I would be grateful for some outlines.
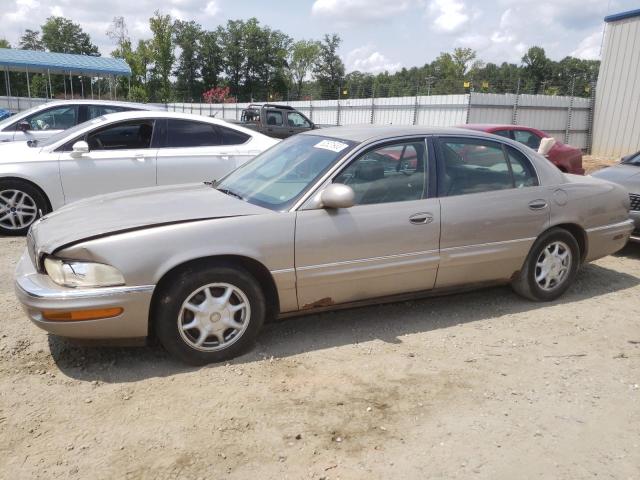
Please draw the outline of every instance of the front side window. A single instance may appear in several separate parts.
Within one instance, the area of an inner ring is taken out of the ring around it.
[[[268,110],[266,114],[266,121],[267,125],[277,126],[281,126],[283,123],[283,116],[282,112],[274,110]]]
[[[310,128],[311,126],[309,122],[298,112],[290,112],[287,114],[288,124],[290,127],[303,128]]]
[[[349,186],[355,191],[355,205],[362,205],[417,200],[426,197],[427,173],[427,157],[424,139],[387,145],[367,152],[353,162],[334,179],[334,183],[341,183]]]
[[[523,144],[537,151],[540,145],[541,137],[532,132],[524,130],[514,130],[514,139],[518,142]]]
[[[167,146],[171,148],[186,147],[218,146],[222,144],[215,125],[208,123],[185,120],[168,119],[168,127]]]
[[[120,122],[89,133],[86,138],[88,144],[91,151],[99,150],[145,149],[150,147],[153,132],[154,120],[150,119],[140,119],[140,120]]]
[[[260,206],[278,211],[287,210],[333,165],[352,149],[356,143],[344,140],[310,135],[295,135],[260,154],[222,179],[216,187],[220,191]]]
[[[77,106],[59,106],[36,113],[24,119],[26,121],[30,124],[30,130],[64,130],[76,125],[77,117]]]
[[[518,157],[518,152],[514,149],[509,150],[508,158],[501,144],[485,140],[464,138],[442,139],[440,145],[443,171],[438,174],[440,196],[451,196],[515,188],[537,184],[537,180],[530,164],[524,156]],[[512,164],[514,169],[512,173]]]

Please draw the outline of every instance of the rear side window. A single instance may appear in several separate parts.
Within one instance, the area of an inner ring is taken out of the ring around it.
[[[500,136],[507,138],[511,138],[510,131],[508,130],[499,130],[491,132],[492,134]]]
[[[87,105],[87,120],[99,117],[107,114],[121,112],[129,109],[122,107],[111,106],[103,105]]]
[[[540,145],[541,137],[529,131],[523,130],[514,130],[514,139],[518,142],[523,144],[537,151]]]
[[[531,163],[525,155],[514,148],[510,146],[505,146],[512,171],[515,185],[516,188],[520,188],[530,186],[535,186],[539,185],[536,173]]]
[[[168,119],[167,147],[171,148],[188,147],[217,146],[222,144],[220,136],[215,125],[207,123],[195,121]]]
[[[38,131],[39,130],[65,130],[76,125],[77,121],[77,106],[64,105],[48,109],[34,114],[24,119],[30,124],[30,130]]]
[[[217,129],[220,135],[222,145],[238,145],[242,144],[246,142],[251,138],[250,135],[244,133],[233,129],[221,126],[217,126]]]
[[[526,156],[509,146],[504,146],[499,143],[477,139],[456,138],[441,140],[440,145],[443,170],[439,176],[439,190],[441,196],[452,196],[532,186],[539,185],[534,169]]]

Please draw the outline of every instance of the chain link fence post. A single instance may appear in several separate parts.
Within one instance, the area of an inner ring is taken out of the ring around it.
[[[594,112],[596,96],[596,82],[593,80],[591,80],[590,85],[590,99],[588,113],[587,128],[586,153],[591,155],[592,149],[593,134],[594,118]]]
[[[418,110],[419,106],[418,99],[418,85],[416,85],[416,89],[414,106],[413,115],[413,119],[412,124],[415,125],[417,124]]]
[[[569,139],[571,126],[574,100],[575,75],[572,78],[570,89],[570,97],[569,104],[567,110],[567,119],[565,128],[564,143],[569,145]]]
[[[370,122],[372,124],[374,124],[375,116],[375,89],[372,85],[371,103]]]
[[[516,126],[518,119],[518,108],[520,96],[520,78],[518,78],[517,83],[516,94],[515,94],[511,123]]]

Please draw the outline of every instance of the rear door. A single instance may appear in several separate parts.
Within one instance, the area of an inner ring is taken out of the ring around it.
[[[232,139],[227,131],[225,136],[217,126],[211,123],[179,119],[167,119],[165,123],[166,127],[164,135],[165,139],[158,151],[157,162],[157,179],[159,185],[163,185],[209,181],[219,179],[236,168],[237,145],[225,144],[225,140],[231,143],[242,139]]]
[[[128,189],[156,186],[156,158],[157,150],[152,144],[155,120],[147,118],[117,122],[96,129],[78,138],[73,139],[59,149],[60,171],[66,204],[86,197]],[[91,151],[77,158],[72,153],[73,144],[79,140],[86,140]]]
[[[507,280],[520,268],[535,238],[549,226],[549,193],[545,187],[540,186],[534,167],[526,155],[512,146],[484,139],[463,137],[440,137],[438,144],[438,194],[440,198],[442,219],[440,262],[436,287],[446,287],[477,282]]]
[[[282,110],[270,108],[265,108],[264,123],[267,135],[277,138],[286,138],[290,135],[288,125],[285,124],[285,115]]]

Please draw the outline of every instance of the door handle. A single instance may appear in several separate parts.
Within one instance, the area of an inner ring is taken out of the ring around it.
[[[409,218],[409,222],[413,224],[420,225],[431,223],[433,220],[433,215],[429,213],[418,213],[411,215]]]
[[[144,162],[145,161],[145,157],[144,153],[137,153],[133,155],[133,157],[134,159],[140,162]]]
[[[529,203],[529,208],[532,210],[541,210],[547,207],[547,202],[543,200],[539,199],[538,200],[534,200]]]

